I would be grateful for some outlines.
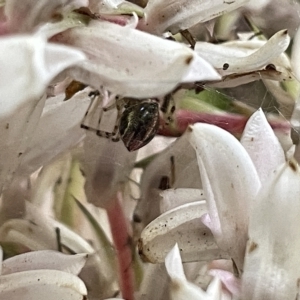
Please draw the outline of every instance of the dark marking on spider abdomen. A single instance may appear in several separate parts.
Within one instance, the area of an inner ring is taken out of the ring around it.
[[[120,125],[119,130],[121,138],[126,147],[129,151],[133,151],[137,150],[145,145],[151,141],[154,137],[158,130],[159,126],[159,107],[158,103],[154,102],[142,102],[137,104],[129,106],[124,111],[120,120]]]

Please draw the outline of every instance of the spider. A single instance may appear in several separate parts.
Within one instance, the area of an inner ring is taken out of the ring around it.
[[[155,136],[159,128],[160,119],[158,99],[151,99],[143,100],[131,98],[117,98],[113,104],[107,107],[103,107],[98,116],[97,126],[86,125],[85,123],[91,116],[95,110],[99,109],[101,98],[99,91],[94,91],[89,94],[91,102],[83,120],[81,126],[81,128],[94,131],[100,136],[109,138],[113,141],[116,142],[121,139],[129,152],[134,151],[139,149],[149,143]],[[100,125],[103,112],[107,112],[115,108],[117,109],[117,115],[115,125],[113,131],[107,131],[100,129]],[[169,104],[164,104],[165,108]],[[162,111],[167,109],[162,107]],[[168,121],[172,120],[169,116]],[[174,110],[172,107],[172,113]],[[163,101],[168,102],[169,100]]]

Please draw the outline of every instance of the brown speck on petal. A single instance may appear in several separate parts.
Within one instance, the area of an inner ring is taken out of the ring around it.
[[[250,253],[254,251],[258,246],[258,244],[254,242],[251,242],[250,247],[249,245],[248,253]]]
[[[295,160],[290,160],[288,163],[292,170],[295,172],[297,171],[298,166]]]
[[[171,283],[171,289],[175,291],[179,290],[181,289],[181,285],[180,281],[176,280],[172,280]]]
[[[185,61],[188,66],[191,62],[193,58],[193,56],[188,56],[190,57],[187,57]]]

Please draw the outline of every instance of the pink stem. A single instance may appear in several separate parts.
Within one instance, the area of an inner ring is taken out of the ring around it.
[[[247,122],[249,117],[247,116],[229,113],[224,112],[223,114],[212,114],[178,109],[174,115],[174,125],[170,126],[165,125],[165,123],[162,119],[159,134],[167,136],[179,136],[184,133],[186,129],[190,124],[194,124],[198,122],[204,123],[211,124],[218,126],[237,136],[241,135]],[[283,133],[289,134],[291,126],[289,122],[278,118],[279,119],[270,119],[269,122],[272,128],[276,131]]]
[[[128,233],[126,220],[120,201],[123,197],[120,191],[115,202],[114,200],[114,204],[107,208],[107,212],[112,234],[117,254],[118,259],[119,273],[119,281],[122,297],[126,300],[134,300],[134,275],[132,267],[132,254],[130,240],[131,239]]]

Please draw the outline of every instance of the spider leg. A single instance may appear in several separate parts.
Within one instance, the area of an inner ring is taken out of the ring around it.
[[[112,141],[117,142],[121,139],[120,138],[119,125],[122,114],[123,106],[124,108],[124,103],[119,101],[116,101],[116,105],[118,113],[117,112],[117,116],[116,123],[114,127],[113,132],[114,138],[113,136]]]
[[[101,112],[98,112],[97,114],[98,108],[100,105],[101,99],[99,91],[95,90],[97,91],[92,91],[89,95],[89,96],[91,100],[86,112],[81,123],[81,128],[91,131],[92,131],[96,132],[97,130],[93,124],[95,119],[98,114],[99,113],[99,119],[101,119]]]
[[[93,91],[88,95],[91,99],[91,101],[86,112],[81,124],[81,128],[91,131],[95,132],[99,136],[108,138],[112,137],[115,133],[103,130],[100,129],[100,126],[103,115],[103,111],[104,112],[114,109],[116,105],[115,103],[109,106],[104,108],[102,105],[102,102],[103,98],[99,91]]]

